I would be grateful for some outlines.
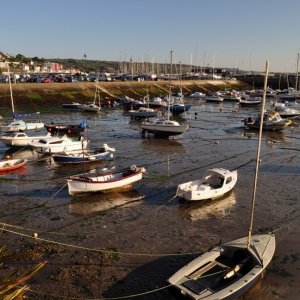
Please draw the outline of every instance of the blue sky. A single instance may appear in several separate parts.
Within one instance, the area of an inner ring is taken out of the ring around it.
[[[266,60],[270,60],[270,71],[296,72],[297,54],[300,50],[299,26],[300,22],[300,0],[149,0],[46,0],[12,0],[1,2],[0,50],[13,55],[20,53],[28,57],[53,58],[83,58],[85,52],[88,59],[123,61],[132,59],[138,61],[169,62],[170,50],[174,50],[174,62],[220,67],[236,67],[247,70],[258,71],[264,70]]]

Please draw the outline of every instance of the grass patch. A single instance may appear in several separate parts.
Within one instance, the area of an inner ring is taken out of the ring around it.
[[[74,98],[76,97],[72,94],[75,92],[61,92],[61,94],[64,98],[72,100],[76,99]]]
[[[36,101],[42,101],[43,99],[44,98],[40,95],[35,93],[29,93],[31,94],[27,94],[26,96],[29,100]]]

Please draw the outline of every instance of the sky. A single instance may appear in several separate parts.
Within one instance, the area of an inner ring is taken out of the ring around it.
[[[13,55],[21,54],[27,57],[52,58],[66,58],[83,59],[100,60],[123,61],[145,61],[157,63],[169,63],[170,53],[172,49],[174,63],[180,63],[216,67],[229,67],[252,71],[263,71],[268,59],[270,72],[296,72],[298,52],[300,52],[300,38],[299,34],[300,16],[300,0],[149,0],[44,0],[11,0],[1,2],[0,51]]]

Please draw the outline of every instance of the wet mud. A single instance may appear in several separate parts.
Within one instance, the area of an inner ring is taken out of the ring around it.
[[[73,298],[98,299],[140,295],[137,299],[179,299],[167,286],[167,278],[193,258],[219,243],[245,236],[248,232],[258,136],[257,132],[244,129],[241,122],[246,116],[258,114],[257,108],[246,109],[237,111],[235,103],[223,103],[222,110],[219,104],[207,104],[194,101],[192,110],[185,117],[191,126],[184,135],[168,140],[157,139],[150,137],[142,138],[138,122],[123,116],[121,109],[103,111],[99,116],[66,110],[44,115],[44,122],[59,121],[63,117],[76,124],[85,119],[89,126],[86,136],[91,140],[91,147],[98,147],[105,143],[116,149],[114,160],[101,163],[66,167],[55,164],[50,156],[40,156],[30,149],[12,150],[0,144],[0,156],[21,157],[28,159],[27,167],[20,173],[0,174],[1,243],[5,245],[11,253],[26,253],[26,258],[16,260],[9,266],[24,270],[31,268],[37,262],[47,260],[46,266],[29,282],[31,290],[28,294],[29,299],[46,299]],[[277,244],[275,256],[266,272],[257,285],[239,299],[297,299],[299,294],[300,242],[300,214],[299,191],[300,166],[299,145],[300,131],[298,122],[281,132],[263,132],[260,171],[258,177],[254,225],[254,233],[274,230]],[[131,165],[144,166],[147,171],[143,180],[133,185],[133,190],[113,193],[86,195],[74,198],[69,195],[66,186],[66,178],[71,175],[86,172],[104,172],[126,168]],[[177,184],[200,178],[207,168],[220,167],[238,171],[238,183],[230,194],[219,199],[192,204],[175,197]]]

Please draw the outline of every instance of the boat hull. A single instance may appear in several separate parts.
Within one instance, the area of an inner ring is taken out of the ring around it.
[[[54,134],[60,134],[58,133],[65,134],[78,134],[86,131],[86,125],[70,125],[56,124],[52,124],[50,125],[44,125],[44,126],[49,133]]]
[[[177,195],[182,198],[188,201],[197,201],[220,198],[230,192],[235,186],[237,182],[237,171],[231,171],[223,169],[216,169],[207,170],[202,179],[188,182],[178,185],[177,190]]]
[[[188,111],[191,109],[191,105],[173,105],[173,106],[171,105],[169,109],[173,116],[174,115],[179,115]]]
[[[157,137],[167,137],[179,135],[183,133],[188,129],[188,125],[181,125],[177,126],[167,125],[160,125],[152,124],[148,123],[150,124],[142,124],[141,126],[142,134],[150,133]]]
[[[98,176],[72,176],[67,180],[69,195],[75,195],[87,193],[102,192],[114,191],[122,189],[126,189],[131,188],[132,184],[142,179],[144,174],[145,170],[144,168],[140,168],[136,171],[131,172],[124,174],[125,173],[110,174]]]
[[[41,141],[37,140],[33,140],[30,144],[30,145],[37,153],[42,154],[50,154],[69,151],[79,150],[86,149],[87,146],[89,142],[88,140],[75,141],[65,140],[64,139],[56,141],[55,139],[52,143],[52,139],[48,139],[48,142]]]
[[[99,161],[112,159],[112,155],[109,151],[104,151],[100,153],[98,153],[94,151],[81,151],[78,153],[73,153],[68,154],[64,153],[59,153],[52,155],[53,160],[57,163],[60,164],[67,164],[92,163],[99,162]]]
[[[4,125],[0,126],[0,131],[3,132],[13,132],[29,130],[33,130],[40,129],[44,127],[44,123],[36,122],[37,123],[31,122],[21,122],[15,121],[17,122],[13,122],[7,125]]]
[[[0,172],[5,172],[15,170],[20,168],[24,166],[27,162],[26,160],[22,159],[13,159],[15,160],[11,160],[1,161],[0,164]]]
[[[290,125],[291,123],[292,125],[292,121],[287,119],[285,119],[281,122],[272,123],[268,124],[269,123],[264,123],[262,129],[265,131],[280,131],[284,129]],[[259,130],[260,126],[259,124],[253,124],[246,122],[244,124],[247,128],[252,129]]]

